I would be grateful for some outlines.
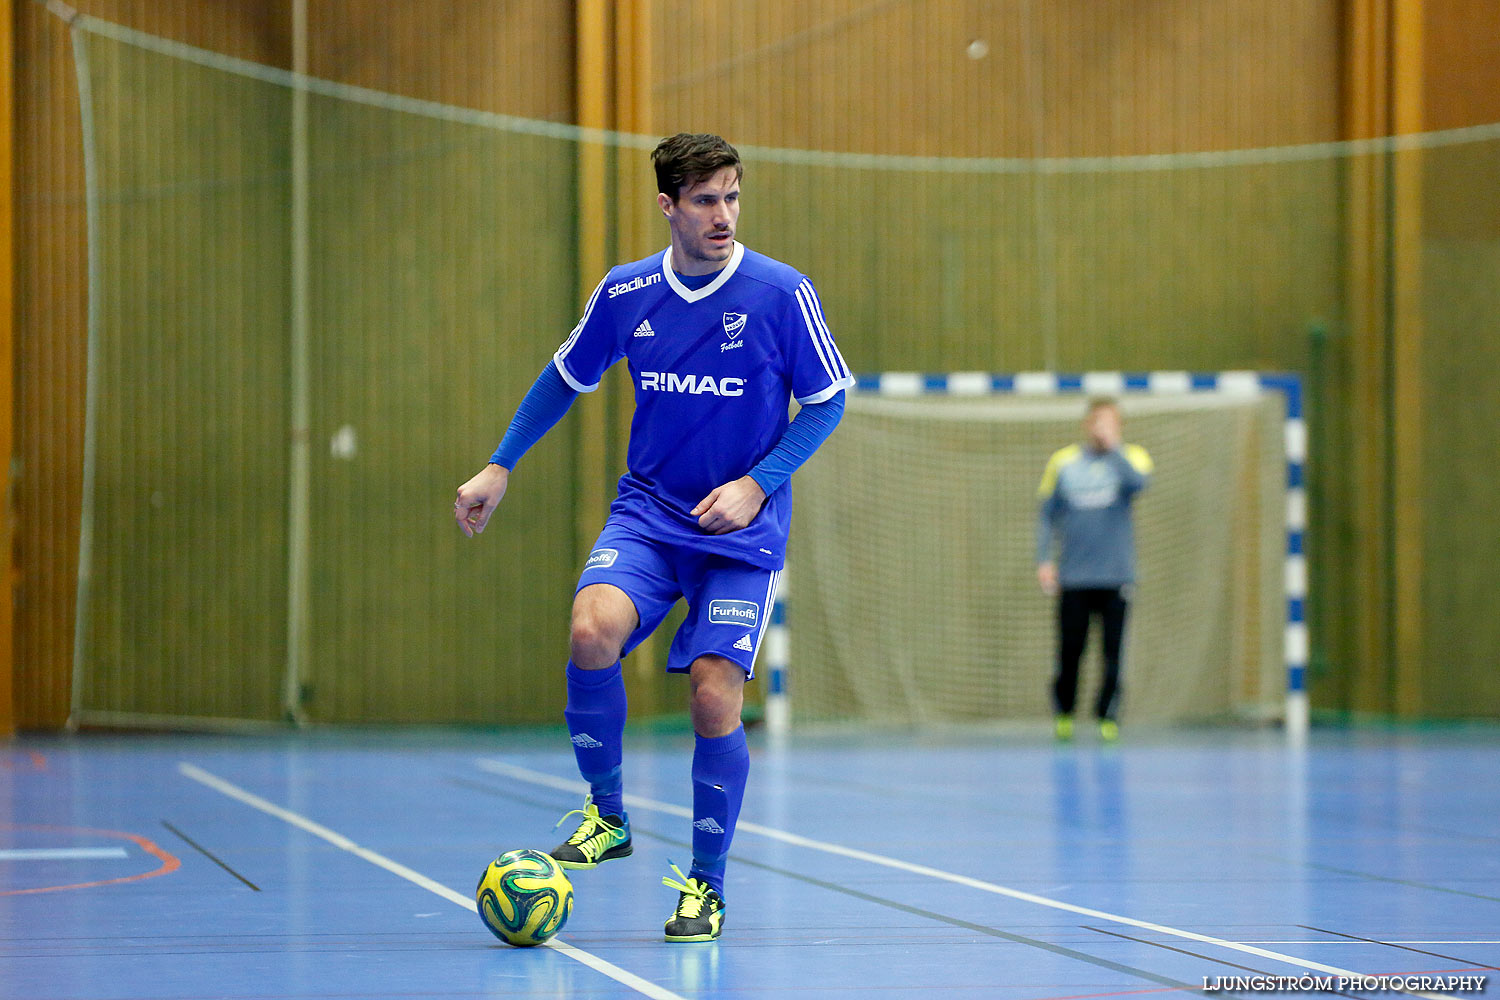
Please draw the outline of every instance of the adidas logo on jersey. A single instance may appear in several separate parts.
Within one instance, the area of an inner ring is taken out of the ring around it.
[[[647,320],[643,320],[634,330],[634,337],[638,338],[651,337],[655,336],[654,331]]]
[[[723,834],[725,831],[712,817],[705,817],[695,821],[692,827],[711,834]]]
[[[733,644],[733,648],[748,652],[752,652],[754,647],[748,632]]]
[[[580,733],[571,737],[571,742],[577,747],[587,749],[592,749],[601,748],[605,745],[586,733]]]

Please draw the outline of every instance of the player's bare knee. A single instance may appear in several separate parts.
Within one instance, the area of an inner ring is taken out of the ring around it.
[[[599,669],[609,666],[619,658],[622,644],[614,630],[594,616],[575,616],[570,635],[570,656],[575,664],[585,669]]]
[[[745,674],[738,665],[718,657],[704,657],[694,663],[690,679],[691,698],[690,711],[695,731],[699,736],[710,737],[724,736],[735,730],[741,723]]]
[[[734,731],[741,723],[740,705],[737,700],[732,703],[730,698],[711,699],[695,696],[690,711],[694,730],[697,735],[709,738],[724,736]]]
[[[614,609],[602,602],[579,599],[574,605],[570,633],[570,655],[575,664],[585,669],[598,669],[610,666],[619,658],[621,650],[632,626]]]

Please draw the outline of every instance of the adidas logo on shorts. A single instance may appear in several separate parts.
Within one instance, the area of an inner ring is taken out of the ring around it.
[[[693,827],[710,834],[723,834],[725,831],[712,817],[705,817],[694,821]]]
[[[581,733],[571,737],[571,741],[576,747],[588,749],[602,748],[604,744],[586,733]]]
[[[733,648],[748,652],[753,651],[754,648],[748,632],[733,644]]]

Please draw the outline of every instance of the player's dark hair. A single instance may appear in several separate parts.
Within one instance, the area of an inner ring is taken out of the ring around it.
[[[718,135],[679,133],[662,140],[653,151],[652,155],[659,191],[668,195],[675,204],[683,187],[692,185],[707,179],[726,167],[735,167],[737,178],[743,177],[743,167],[738,153],[732,145]]]

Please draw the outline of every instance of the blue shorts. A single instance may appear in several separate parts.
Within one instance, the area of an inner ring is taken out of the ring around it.
[[[604,527],[580,575],[577,591],[594,584],[609,584],[622,590],[633,602],[640,622],[623,647],[622,655],[627,654],[659,626],[679,598],[687,600],[688,616],[676,633],[668,654],[667,671],[687,673],[693,661],[704,654],[718,655],[743,667],[748,679],[754,676],[754,662],[769,620],[779,572],[734,559],[653,540],[612,521]]]

